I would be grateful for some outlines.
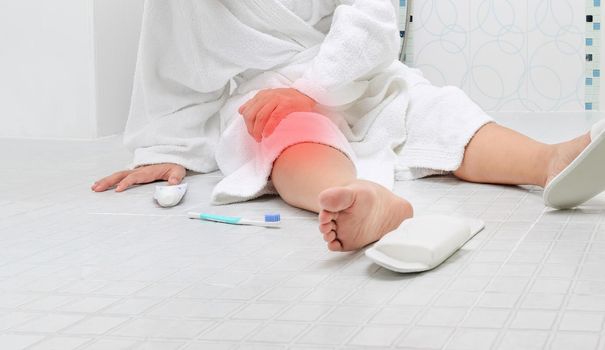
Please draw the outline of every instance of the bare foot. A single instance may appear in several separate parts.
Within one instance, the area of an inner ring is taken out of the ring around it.
[[[552,159],[548,171],[545,183],[543,187],[545,187],[574,160],[578,157],[579,154],[590,144],[591,140],[590,132],[570,141],[554,145]]]
[[[372,182],[362,180],[358,180],[348,186],[331,188],[320,193],[319,198],[321,210],[319,214],[320,230],[331,251],[349,251],[356,250],[378,240],[398,227],[404,220],[413,216],[413,210],[411,204],[382,186]]]

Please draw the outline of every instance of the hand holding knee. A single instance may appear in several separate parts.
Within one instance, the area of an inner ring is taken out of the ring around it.
[[[294,112],[306,112],[313,111],[316,104],[314,100],[295,89],[289,88],[283,88],[279,89],[274,89],[262,90],[253,98],[239,108],[239,112],[244,118],[249,134],[259,143],[263,137],[269,137],[281,121],[288,115]]]

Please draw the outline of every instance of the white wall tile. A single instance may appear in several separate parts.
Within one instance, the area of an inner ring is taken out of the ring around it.
[[[441,3],[423,0],[418,0],[414,2],[414,20],[411,29],[413,60],[409,64],[422,70],[427,78],[437,86],[452,85],[459,86],[486,111],[584,111],[585,27],[586,5],[580,1],[560,0],[546,1],[534,0],[509,2],[469,0]]]

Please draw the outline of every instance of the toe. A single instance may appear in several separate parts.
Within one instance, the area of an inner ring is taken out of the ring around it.
[[[330,221],[330,222],[323,224],[321,224],[319,228],[321,233],[326,234],[330,232],[331,231],[336,231],[336,224],[334,221]]]
[[[328,243],[328,249],[332,251],[342,251],[343,249],[342,243],[337,239],[334,240]]]
[[[323,210],[319,213],[319,217],[318,215],[320,225],[327,224],[336,220],[338,216],[338,213],[331,212],[329,211]]]
[[[346,187],[334,187],[336,188],[331,188],[324,191],[319,195],[319,200],[321,208],[324,210],[332,212],[338,212],[351,207],[355,200],[355,192],[353,189]]]
[[[336,238],[336,233],[335,231],[331,231],[327,233],[326,233],[323,235],[324,241],[329,243],[335,240]]]

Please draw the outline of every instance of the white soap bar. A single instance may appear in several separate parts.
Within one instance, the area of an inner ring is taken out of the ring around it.
[[[180,203],[186,192],[188,187],[186,183],[178,185],[170,186],[157,186],[154,194],[154,198],[160,206],[165,207],[171,207],[175,206]]]
[[[439,265],[460,248],[471,238],[485,227],[484,222],[480,220],[438,215],[434,216],[425,216],[409,219],[403,222],[398,229],[387,234],[372,247],[366,250],[365,254],[376,263],[388,269],[398,272],[418,272],[433,269]]]

